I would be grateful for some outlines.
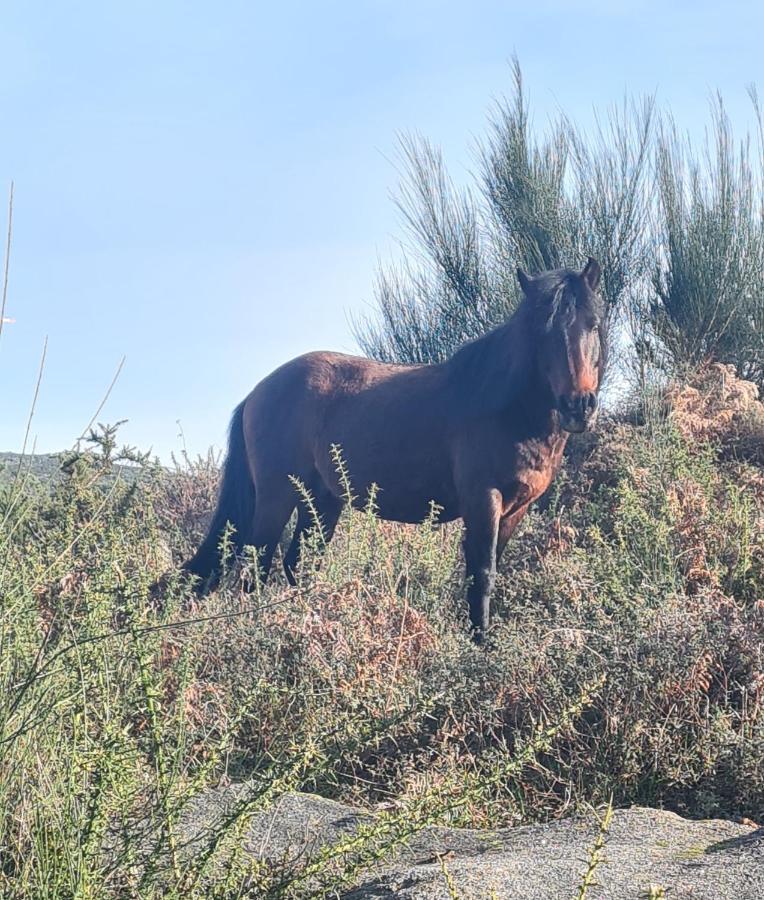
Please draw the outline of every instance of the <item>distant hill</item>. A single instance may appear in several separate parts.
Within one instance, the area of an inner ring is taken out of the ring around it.
[[[62,454],[57,453],[28,455],[22,457],[19,453],[7,452],[0,452],[0,484],[6,483],[14,479],[20,466],[24,472],[29,472],[36,478],[43,482],[48,482],[60,476],[60,461]]]
[[[12,482],[20,468],[44,484],[49,484],[61,477],[61,460],[68,451],[62,451],[58,453],[20,455],[13,452],[0,452],[0,486]],[[119,474],[128,481],[136,477],[140,469],[136,467],[127,465],[114,465],[114,472]]]

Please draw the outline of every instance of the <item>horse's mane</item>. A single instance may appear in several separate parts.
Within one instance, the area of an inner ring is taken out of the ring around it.
[[[558,269],[542,273],[532,278],[533,290],[531,297],[525,294],[509,319],[483,336],[463,345],[443,364],[447,371],[455,402],[461,407],[476,414],[494,412],[513,405],[520,399],[533,400],[529,395],[540,389],[535,380],[532,352],[537,338],[557,325],[567,328],[573,321],[583,301],[593,306],[592,310],[598,319],[603,314],[595,294],[582,290],[580,273],[570,269]],[[538,401],[542,404],[546,398],[539,396]]]
[[[536,297],[534,304],[537,308],[540,322],[544,331],[549,332],[555,324],[559,323],[566,327],[572,324],[580,296],[576,286],[580,281],[580,274],[570,269],[559,269],[542,273],[533,279],[533,284]],[[529,298],[524,297],[524,303]]]

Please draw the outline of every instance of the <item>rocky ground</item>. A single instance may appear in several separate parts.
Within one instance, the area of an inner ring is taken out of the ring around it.
[[[518,900],[553,900],[578,897],[600,828],[596,815],[495,831],[429,828],[419,833],[409,845],[358,879],[356,884],[341,895],[349,900],[396,897],[405,900],[435,900],[441,898],[514,898]],[[659,897],[699,900],[753,900],[764,897],[764,829],[722,820],[690,821],[666,811],[635,807],[615,811],[586,897],[619,900]],[[347,806],[312,795],[289,794],[268,811],[253,816],[243,841],[246,852],[262,860],[304,859],[323,845],[347,836],[372,817]],[[188,812],[185,823],[188,836],[202,833],[240,797],[246,786],[234,785],[205,793]]]

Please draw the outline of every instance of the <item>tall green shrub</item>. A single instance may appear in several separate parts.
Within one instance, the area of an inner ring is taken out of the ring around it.
[[[712,106],[713,137],[701,146],[681,138],[670,115],[657,116],[653,99],[623,102],[587,133],[561,114],[544,135],[533,129],[519,65],[515,62],[513,91],[495,107],[479,150],[474,184],[460,188],[451,180],[440,152],[423,138],[404,138],[401,144],[404,174],[398,200],[406,232],[401,262],[381,267],[377,280],[377,318],[357,323],[356,334],[365,353],[387,361],[436,362],[447,357],[463,342],[479,336],[511,314],[519,298],[514,269],[519,265],[532,272],[563,266],[578,267],[591,254],[603,267],[602,291],[608,307],[611,338],[623,351],[613,355],[624,374],[636,370],[644,381],[649,368],[668,374],[712,360],[734,364],[742,376],[764,385],[764,146],[758,104],[753,96],[758,123],[758,155],[749,136],[738,146],[720,98]]]
[[[612,312],[623,306],[626,292],[644,268],[646,203],[644,187],[654,114],[651,100],[616,111],[587,138],[568,120],[560,116],[546,136],[537,137],[532,128],[520,68],[515,62],[512,97],[497,104],[479,151],[479,167],[474,188],[458,189],[450,179],[439,151],[422,138],[405,138],[401,145],[405,175],[398,201],[409,240],[401,264],[381,268],[377,283],[378,319],[360,323],[355,332],[365,352],[390,361],[436,362],[450,355],[456,347],[506,319],[520,298],[514,272],[518,265],[532,271],[583,264],[588,255],[596,255],[603,266],[603,294]]]
[[[667,119],[658,136],[656,149],[657,189],[657,243],[659,251],[653,265],[653,294],[646,317],[660,348],[672,363],[696,365],[710,359],[734,364],[741,376],[764,384],[764,166],[752,156],[749,138],[737,146],[720,97],[712,107],[713,132],[700,153],[689,141],[681,139],[673,121]]]

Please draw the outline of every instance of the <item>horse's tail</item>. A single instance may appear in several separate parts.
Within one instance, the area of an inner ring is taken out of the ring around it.
[[[238,552],[244,547],[251,532],[255,507],[255,488],[248,462],[243,429],[243,413],[245,400],[234,411],[230,424],[228,450],[224,465],[217,505],[207,534],[196,554],[182,566],[186,571],[203,579],[202,591],[211,590],[220,575],[220,541],[229,522],[235,529],[231,539]]]

